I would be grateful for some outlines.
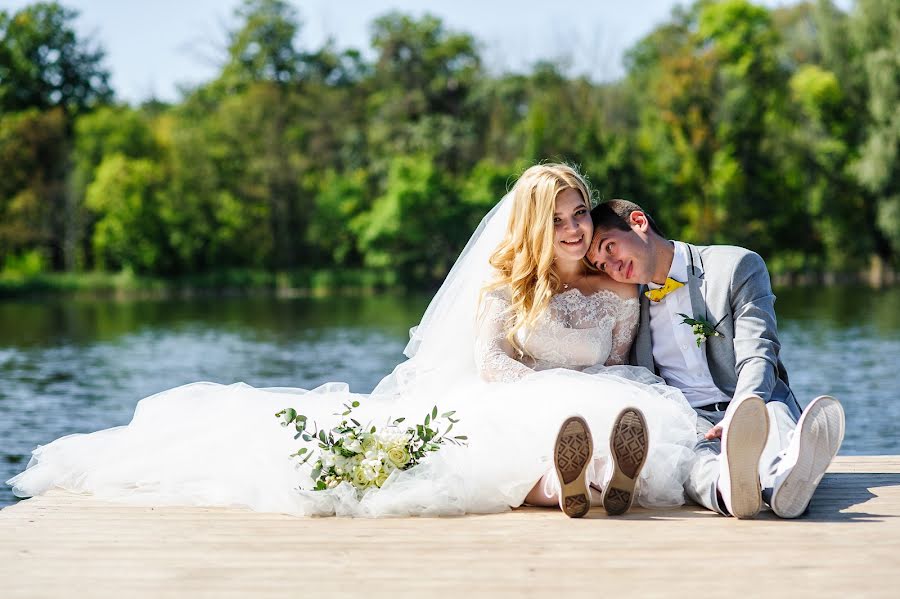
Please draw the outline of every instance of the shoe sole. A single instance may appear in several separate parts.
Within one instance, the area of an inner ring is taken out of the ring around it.
[[[768,417],[764,402],[759,397],[752,397],[741,402],[734,412],[723,440],[726,452],[730,487],[730,506],[726,500],[726,505],[733,516],[739,519],[747,519],[755,517],[760,511],[762,503],[759,475],[759,461],[768,437]],[[766,423],[761,428],[760,422]]]
[[[613,466],[613,474],[602,494],[602,504],[608,515],[613,516],[625,514],[632,507],[637,479],[646,460],[648,452],[648,436],[646,420],[640,411],[632,408],[625,408],[615,421],[610,439],[610,454]]]
[[[590,509],[590,496],[588,488],[587,471],[593,455],[593,444],[590,431],[584,419],[576,416],[568,418],[563,423],[557,436],[554,448],[554,464],[560,483],[560,505],[564,513],[571,518],[579,518],[587,514]]]
[[[844,436],[845,424],[843,409],[837,400],[829,396],[821,396],[808,406],[801,417],[796,434],[800,434],[800,446],[797,462],[773,495],[771,507],[775,514],[783,518],[797,518],[805,512],[818,485],[839,449]]]

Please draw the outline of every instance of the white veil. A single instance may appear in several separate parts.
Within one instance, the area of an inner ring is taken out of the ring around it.
[[[374,396],[385,394],[393,395],[426,377],[432,383],[443,381],[460,381],[477,375],[474,354],[478,305],[482,288],[494,278],[494,269],[487,261],[504,237],[512,209],[513,197],[510,191],[486,214],[472,235],[438,291],[427,308],[419,324],[410,330],[410,340],[403,352],[410,359],[398,365],[393,372],[382,380],[373,391]]]

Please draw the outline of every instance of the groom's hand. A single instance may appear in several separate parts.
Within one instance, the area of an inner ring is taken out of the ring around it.
[[[705,433],[705,439],[710,440],[721,438],[723,430],[723,426],[720,424],[715,426]]]

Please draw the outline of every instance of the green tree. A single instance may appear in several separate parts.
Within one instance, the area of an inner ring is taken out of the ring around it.
[[[30,198],[27,203],[41,207],[30,211],[34,216],[33,229],[40,229],[43,234],[32,238],[36,251],[46,253],[53,268],[75,268],[77,260],[78,220],[79,206],[68,180],[71,172],[70,155],[73,131],[73,118],[111,100],[112,92],[108,83],[108,73],[102,64],[104,52],[89,40],[77,38],[73,24],[78,12],[64,8],[57,3],[41,3],[28,6],[13,14],[0,10],[0,116],[26,110],[26,119],[37,118],[44,124],[55,122],[61,115],[62,137],[54,136],[56,145],[51,151],[41,145],[25,151],[37,159],[33,167],[35,175],[25,186],[10,192],[1,202],[23,203],[22,198]],[[45,119],[34,116],[31,110],[60,112]],[[25,137],[37,141],[36,135]]]
[[[860,53],[866,80],[866,89],[868,97],[865,128],[867,137],[853,168],[861,184],[875,197],[875,219],[882,243],[878,249],[881,256],[887,259],[900,253],[900,162],[900,4],[891,0],[859,0],[850,25],[850,32]]]
[[[295,9],[286,0],[245,0],[233,13],[242,26],[228,33],[228,61],[219,80],[231,94],[255,83],[265,81],[284,86],[294,83],[301,74],[301,54],[295,42],[301,28],[299,17]]]
[[[59,108],[41,112],[35,109],[0,116],[0,163],[3,175],[0,179],[0,260],[34,251],[48,262],[55,252],[61,253],[61,239],[56,233],[64,226],[60,221],[65,215],[54,208],[64,204],[64,173],[60,172],[66,163],[66,117]]]
[[[162,160],[162,151],[153,134],[151,120],[143,113],[125,106],[108,106],[80,116],[75,121],[73,164],[70,191],[74,200],[74,207],[69,216],[74,237],[70,242],[78,248],[69,250],[69,255],[75,255],[75,263],[82,267],[92,267],[93,263],[91,240],[95,218],[83,205],[88,185],[95,179],[97,169],[106,157],[118,155],[131,159],[145,158],[156,161]]]
[[[478,152],[478,136],[466,114],[471,93],[483,70],[473,36],[448,30],[440,19],[427,15],[418,20],[398,13],[392,13],[376,20],[373,25],[372,46],[378,54],[372,72],[373,93],[369,97],[368,107],[369,119],[368,136],[374,168],[381,177],[386,176],[392,156],[430,154],[449,174],[458,174],[472,167]]]
[[[441,278],[445,275],[470,232],[465,219],[459,217],[464,209],[444,171],[429,156],[400,156],[392,159],[384,195],[377,198],[369,211],[361,214],[350,223],[358,235],[360,248],[368,267],[394,269],[402,281],[410,283],[426,282]]]
[[[110,101],[112,97],[112,91],[108,84],[109,74],[102,64],[105,52],[89,40],[77,38],[73,24],[79,13],[54,2],[40,2],[28,6],[13,14],[0,10],[0,112],[18,111],[30,108],[46,109],[59,106],[69,113],[75,114]]]
[[[108,269],[126,268],[141,273],[170,273],[170,255],[167,239],[167,229],[161,215],[161,196],[164,192],[165,173],[158,164],[146,159],[129,159],[118,153],[105,158],[98,168],[96,178],[87,189],[86,206],[99,216],[92,240],[98,266]]]
[[[312,263],[357,266],[362,260],[358,247],[356,231],[353,224],[356,219],[361,219],[356,228],[365,228],[365,215],[371,204],[367,193],[368,179],[366,171],[362,169],[341,173],[330,169],[325,171],[315,186],[318,190],[315,199],[315,208],[307,232],[307,243],[313,250]]]

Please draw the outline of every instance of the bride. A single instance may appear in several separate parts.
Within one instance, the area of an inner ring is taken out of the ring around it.
[[[680,391],[664,384],[647,370],[624,365],[636,329],[639,307],[635,290],[590,270],[583,260],[591,240],[590,191],[582,176],[566,165],[546,164],[529,167],[506,197],[484,218],[410,337],[403,361],[368,396],[352,393],[345,383],[328,383],[313,390],[193,383],[140,400],[130,424],[88,434],[69,435],[35,450],[26,470],[8,481],[18,497],[34,496],[55,488],[141,505],[239,506],[298,515],[331,515],[371,517],[499,512],[522,504],[559,505],[570,516],[582,516],[592,504],[603,504],[609,514],[624,513],[635,497],[641,505],[652,507],[680,505],[695,438],[695,416]],[[327,430],[339,421],[343,404],[359,401],[353,417],[374,423],[427,414],[436,403],[442,410],[454,410],[469,441],[468,446],[444,446],[415,468],[394,474],[382,488],[359,496],[349,484],[310,492],[310,467],[289,458],[299,444],[272,415],[284,408],[295,408]]]

